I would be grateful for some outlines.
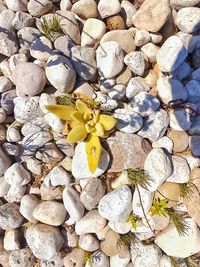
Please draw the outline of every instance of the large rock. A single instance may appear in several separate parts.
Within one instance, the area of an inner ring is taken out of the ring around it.
[[[159,233],[155,240],[155,243],[168,255],[174,257],[178,257],[185,258],[190,256],[200,251],[200,232],[198,227],[195,222],[190,218],[186,218],[186,222],[188,225],[187,234],[183,235],[179,235],[176,228],[174,224],[170,224],[166,229]]]
[[[170,36],[164,43],[158,52],[156,57],[158,65],[161,71],[165,72],[169,72],[173,71],[178,68],[185,59],[187,57],[188,53],[180,37],[176,36]]]
[[[179,10],[175,18],[175,23],[178,28],[183,32],[187,33],[191,33],[195,32],[200,29],[200,8],[196,7],[186,7]]]
[[[132,168],[143,168],[144,166],[144,161],[146,158],[148,153],[151,149],[151,147],[149,143],[142,138],[137,135],[124,133],[118,131],[107,139],[108,150],[111,156],[111,165],[109,171],[110,172],[120,172],[127,169]]]
[[[23,222],[23,217],[20,213],[19,210],[19,206],[13,203],[8,203],[1,206],[0,207],[0,227],[4,230],[11,230],[17,228],[21,226]]]
[[[117,221],[121,222],[122,221],[126,221],[128,216],[131,212],[132,208],[132,194],[128,186],[126,185],[112,191],[107,194],[100,200],[98,208],[100,215],[110,221]]]
[[[146,0],[142,5],[135,15],[133,15],[132,19],[133,23],[137,28],[147,30],[145,31],[157,32],[160,30],[167,20],[171,12],[171,10],[169,4],[169,0],[163,0],[159,1],[155,0]]]
[[[36,258],[48,260],[55,256],[60,250],[62,248],[64,241],[57,227],[50,226],[43,224],[38,223],[32,226],[27,229],[25,237],[28,245]]]

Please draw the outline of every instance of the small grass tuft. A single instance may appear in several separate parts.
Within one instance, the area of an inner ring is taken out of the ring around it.
[[[41,27],[41,31],[46,37],[52,41],[54,41],[59,35],[63,35],[64,34],[60,25],[60,23],[57,15],[53,15],[53,16],[49,18],[49,20],[45,18],[46,17],[41,18],[40,27]]]
[[[152,180],[146,172],[142,169],[137,168],[135,169],[129,169],[127,170],[128,174],[128,180],[131,186],[136,187],[134,186],[138,185],[144,188],[145,189],[147,189],[147,186],[150,186]]]

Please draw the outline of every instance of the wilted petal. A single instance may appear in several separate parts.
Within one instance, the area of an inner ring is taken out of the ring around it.
[[[47,110],[55,115],[61,119],[66,120],[72,120],[71,118],[71,114],[77,110],[74,107],[62,105],[47,105],[45,106]]]
[[[101,123],[102,124],[105,131],[111,130],[115,125],[116,123],[116,119],[111,116],[103,114],[101,116],[100,114],[99,123]]]
[[[101,152],[101,145],[98,137],[92,134],[91,133],[88,137],[88,139],[86,141],[86,150],[88,163],[89,169],[91,173],[94,173],[98,166],[100,156]]]
[[[86,138],[87,134],[87,132],[84,125],[82,124],[83,125],[78,125],[73,128],[70,132],[67,137],[67,142],[69,143],[82,141]]]

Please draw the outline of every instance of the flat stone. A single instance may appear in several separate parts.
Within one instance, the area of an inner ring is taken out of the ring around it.
[[[189,138],[187,133],[183,131],[175,131],[171,129],[169,133],[167,135],[173,142],[173,151],[176,152],[182,152],[186,150],[189,144]]]
[[[148,174],[152,180],[150,181],[150,185],[147,185],[147,189],[150,191],[154,192],[167,178],[169,178],[173,171],[173,166],[171,161],[167,154],[166,155],[162,148],[155,148],[150,151],[150,152],[147,156],[147,157],[144,163],[144,169]]]
[[[151,148],[150,144],[142,138],[137,135],[133,134],[129,134],[118,131],[111,135],[113,136],[108,137],[106,141],[108,146],[108,152],[110,153],[112,160],[109,172],[120,172],[127,169],[132,168],[143,168],[144,166],[144,160],[146,159],[147,155]],[[119,153],[120,150],[120,155]]]
[[[189,182],[190,172],[190,170],[186,160],[185,159],[178,156],[172,156],[173,171],[171,175],[167,180],[169,182],[180,183],[185,183]]]
[[[192,33],[197,31],[200,27],[200,9],[197,7],[187,7],[180,9],[177,13],[177,14],[175,18],[175,23],[178,28],[183,32],[188,33]]]
[[[145,55],[142,52],[136,51],[132,52],[131,52],[125,56],[124,61],[125,64],[130,68],[133,73],[139,76],[143,76],[147,63],[147,59]]]
[[[82,1],[75,2],[72,7],[71,11],[79,16],[80,18],[85,19],[92,18],[96,18],[97,16],[97,3],[93,0],[80,0]]]
[[[11,230],[17,228],[21,226],[23,222],[23,218],[19,211],[19,206],[13,203],[7,203],[5,204],[0,206],[0,227],[4,230]]]
[[[75,150],[75,154],[72,161],[72,172],[73,176],[77,179],[84,179],[101,176],[107,169],[110,161],[110,157],[106,150],[102,148],[102,153],[101,153],[98,166],[94,173],[91,173],[88,166],[87,155],[85,149],[85,144],[84,142],[80,142],[76,147]],[[81,157],[81,161],[80,163],[80,159]]]
[[[182,64],[186,57],[187,57],[188,53],[180,37],[176,36],[170,36],[164,43],[160,49],[157,54],[157,62],[159,66],[159,69],[164,72],[170,72],[175,70]]]
[[[100,200],[98,208],[100,215],[110,221],[117,221],[121,222],[122,221],[126,221],[126,220],[132,209],[131,203],[132,199],[132,194],[128,186],[125,185],[108,193]]]

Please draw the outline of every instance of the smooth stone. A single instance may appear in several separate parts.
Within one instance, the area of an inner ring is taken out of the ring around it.
[[[85,251],[80,248],[74,248],[72,251],[65,256],[63,261],[64,265],[64,267],[68,267],[69,265],[69,267],[74,266],[81,267],[85,265],[83,265],[84,259]]]
[[[145,1],[135,15],[133,15],[132,20],[135,27],[148,31],[155,32],[159,32],[159,30],[163,27],[169,16],[171,12],[171,11],[168,0],[162,0],[158,2],[157,0],[153,0],[149,1]]]
[[[19,231],[16,229],[12,229],[14,230],[8,230],[5,232],[4,241],[4,249],[7,250],[18,250],[20,249],[19,238]]]
[[[14,203],[15,202],[19,203],[21,200],[21,199],[24,195],[26,190],[26,186],[12,185],[11,186],[8,191],[6,196],[4,196],[5,200],[10,203]]]
[[[178,257],[185,258],[190,256],[196,253],[200,250],[200,234],[199,229],[195,222],[191,218],[187,218],[186,221],[188,225],[187,234],[185,235],[179,235],[176,228],[174,224],[170,224],[167,228],[158,234],[155,240],[155,243],[168,255],[172,257]]]
[[[124,58],[124,63],[130,68],[133,73],[139,76],[143,76],[144,73],[146,68],[147,63],[147,59],[145,55],[141,52],[137,51],[135,51],[127,54]]]
[[[191,135],[199,135],[200,133],[200,117],[198,116],[197,116],[192,120],[192,124],[189,130],[188,129],[188,134]]]
[[[20,142],[22,139],[20,132],[19,125],[16,124],[18,123],[14,123],[10,125],[7,129],[6,138],[8,142]]]
[[[170,217],[168,215],[166,216],[161,216],[157,215],[151,216],[151,214],[149,214],[146,216],[149,223],[149,224],[153,230],[157,231],[161,231],[163,230],[169,225],[170,221]],[[145,218],[143,218],[143,221],[146,226],[149,227]]]
[[[149,32],[145,30],[137,30],[135,36],[135,45],[138,47],[142,46],[148,43],[149,42],[151,37],[150,36]]]
[[[17,163],[12,164],[6,171],[4,175],[5,180],[11,185],[22,186],[26,185],[27,184],[31,181],[31,176],[27,170],[25,169],[21,163],[17,162]]]
[[[173,171],[173,166],[171,161],[167,154],[165,154],[164,150],[160,148],[155,148],[150,151],[150,152],[147,156],[147,157],[144,163],[144,170],[148,173],[150,178],[151,178],[150,185],[147,185],[147,189],[152,192],[156,191],[157,188],[168,178],[169,178]]]
[[[173,78],[174,79],[179,80],[181,82],[183,80],[188,78],[191,74],[193,70],[190,65],[187,62],[183,62],[176,70],[172,72]]]
[[[131,232],[135,234],[136,238],[140,240],[141,241],[146,240],[150,238],[154,237],[154,233],[150,230],[149,226],[144,225],[143,221],[138,219],[137,224],[136,230],[132,228],[131,231]]]
[[[191,170],[196,167],[200,166],[200,163],[199,158],[193,155],[191,150],[186,150],[186,151],[179,153],[175,154],[182,157],[186,159],[189,166]]]
[[[84,205],[87,210],[91,210],[95,208],[99,203],[99,202],[104,195],[105,194],[105,190],[102,183],[101,179],[95,178],[91,178],[93,179],[89,179],[89,180],[83,188],[81,193],[80,195],[80,199],[81,201]]]
[[[104,238],[101,242],[100,244],[100,248],[103,252],[106,255],[110,257],[119,254],[120,250],[119,249],[118,241],[120,237],[120,235],[112,230],[110,228],[106,233]],[[127,248],[123,248],[123,253],[127,251],[124,250]]]
[[[116,124],[117,129],[123,132],[128,133],[134,133],[138,131],[142,128],[143,123],[143,119],[138,113],[133,111],[130,109],[116,109],[114,112],[113,117],[117,119],[117,126]]]
[[[40,95],[39,104],[40,108],[44,114],[50,113],[49,112],[46,108],[45,105],[55,105],[56,103],[56,97],[52,94],[43,93]]]
[[[159,109],[160,105],[160,101],[157,98],[150,94],[145,92],[141,92],[136,95],[136,96],[132,98],[130,102],[130,106],[132,110],[138,113],[143,117],[144,117],[148,116],[154,112]]]
[[[116,100],[112,99],[108,96],[105,94],[101,92],[97,92],[97,97],[95,99],[96,102],[99,103],[100,103],[100,109],[104,111],[111,111],[115,109],[118,105],[118,102]]]
[[[39,30],[35,28],[31,27],[25,27],[21,29],[17,32],[17,34],[20,47],[26,49],[30,49],[31,43],[36,39],[41,36],[41,34]]]
[[[99,247],[99,241],[91,234],[86,234],[84,235],[80,235],[79,242],[79,244],[80,248],[81,248],[86,251],[92,251],[90,252],[97,250]]]
[[[193,52],[192,57],[192,66],[195,68],[193,69],[198,69],[200,66],[200,49],[197,49]]]
[[[62,132],[64,129],[64,124],[61,119],[57,118],[59,117],[51,113],[48,113],[44,115],[44,118],[47,123],[50,127],[50,129],[53,129],[51,130],[58,133],[62,133]]]
[[[80,44],[80,32],[78,23],[76,19],[75,14],[69,11],[61,11],[59,10],[55,13],[57,14],[59,19],[60,25],[64,33],[64,34],[68,35],[71,39],[71,40],[77,44]]]
[[[9,259],[9,263],[10,267],[32,267],[35,261],[35,258],[33,254],[29,248],[22,248],[24,249],[15,250],[10,253]]]
[[[12,21],[12,26],[17,30],[19,30],[25,27],[29,27],[33,25],[34,21],[34,18],[29,14],[25,12],[21,11],[17,11],[15,14],[15,16],[13,20]]]
[[[9,31],[2,28],[0,30],[0,53],[5,56],[8,57],[12,56],[13,55],[17,52],[19,48],[17,40],[17,36],[16,35],[13,31]]]
[[[77,2],[75,2],[72,6],[71,11],[79,16],[80,18],[85,19],[92,18],[96,18],[97,16],[97,5],[96,1],[92,0],[81,0]]]
[[[180,188],[179,184],[170,182],[164,182],[157,190],[155,193],[155,198],[158,199],[158,198],[162,200],[163,199],[169,199],[167,206],[170,208],[174,206],[178,203],[180,197],[181,191],[180,193]]]
[[[45,163],[58,162],[62,160],[64,156],[59,150],[55,144],[56,143],[50,142],[49,143],[45,143],[43,147],[38,149],[38,150],[35,155],[36,158]]]
[[[36,258],[41,259],[49,260],[57,254],[61,249],[63,245],[64,241],[62,237],[58,228],[53,226],[52,226],[39,223],[37,224],[32,225],[32,226],[27,228],[25,236],[26,240],[26,241],[32,252]]]
[[[0,176],[4,175],[6,171],[11,165],[11,161],[8,155],[7,154],[6,155],[4,151],[0,146]]]
[[[85,82],[79,85],[78,86],[74,91],[75,94],[78,93],[82,94],[92,99],[94,99],[96,95],[95,95],[93,87],[89,84],[89,83]]]
[[[100,75],[105,78],[111,78],[115,76],[121,72],[124,66],[123,62],[124,58],[123,52],[118,43],[113,41],[108,41],[110,42],[105,42],[100,45],[96,51],[97,68]]]
[[[170,130],[170,132],[166,135],[172,140],[173,144],[173,152],[182,152],[186,150],[188,146],[189,142],[189,138],[187,133],[183,131],[178,131]]]
[[[200,81],[200,68],[197,69],[191,73],[191,80],[195,80]],[[0,80],[0,87],[1,85],[1,79]],[[0,79],[1,78],[3,77],[0,77]],[[1,88],[0,90],[1,92]]]
[[[162,254],[162,252],[160,248],[154,244],[149,245],[145,245],[140,242],[132,242],[131,245],[131,257],[133,264],[134,262],[135,267],[141,267],[139,266],[147,267],[149,266],[154,267],[158,267]]]
[[[186,33],[192,33],[197,31],[200,27],[200,9],[197,7],[187,7],[180,9],[177,13],[177,14],[175,18],[175,23],[179,30]]]
[[[36,159],[34,158],[28,158],[25,162],[25,163],[27,170],[28,170],[34,174],[39,175],[43,174],[42,173],[42,163]]]
[[[73,90],[75,83],[76,77],[76,73],[70,61],[67,57],[60,55],[51,55],[48,60],[45,68],[45,72],[48,80],[58,91],[64,93],[68,93]]]
[[[44,117],[37,117],[39,118],[35,119],[29,121],[25,123],[24,124],[21,129],[21,134],[22,132],[23,136],[25,136],[38,133],[41,131],[49,131],[49,126],[44,119]]]
[[[4,197],[8,192],[10,188],[10,186],[6,181],[2,175],[0,178],[0,185],[1,183],[0,192],[0,197]]]
[[[44,184],[45,182],[48,186],[49,184],[49,183],[53,186],[57,186],[61,185],[62,186],[69,185],[71,181],[71,177],[70,176],[65,170],[65,169],[59,166],[56,166],[52,168],[45,177],[44,180]]]
[[[134,97],[141,92],[145,91],[149,91],[150,89],[149,85],[146,83],[145,82],[141,77],[134,77],[132,78],[131,78],[126,89],[126,96],[129,100],[130,99]]]
[[[54,226],[58,226],[62,224],[64,221],[67,213],[63,204],[58,202],[52,201],[44,201],[46,202],[41,202],[41,203],[37,205],[33,211],[33,217],[37,220],[43,223]]]
[[[119,13],[121,10],[121,6],[119,0],[110,0],[109,2],[105,0],[100,0],[98,4],[98,11],[102,19],[106,18]]]
[[[126,0],[122,0],[121,5],[121,9],[122,7],[121,12],[123,17],[126,23],[126,25],[128,28],[132,26],[133,25],[132,18],[132,17],[137,11],[136,7],[130,2]]]
[[[195,136],[190,136],[189,139],[189,146],[191,150],[193,155],[196,157],[200,157],[200,145],[199,147],[200,143],[200,137],[198,134],[197,136],[193,135]]]
[[[167,180],[169,182],[180,183],[188,183],[189,181],[190,174],[190,170],[186,160],[184,158],[177,156],[172,156],[173,171],[171,175]]]
[[[4,230],[11,230],[17,228],[21,226],[23,222],[23,218],[19,211],[19,207],[17,204],[13,203],[7,203],[5,204],[0,206],[0,227]]]
[[[59,36],[55,39],[54,44],[55,49],[63,53],[65,56],[70,57],[71,55],[71,49],[74,45],[75,46],[74,42],[71,40],[69,36],[65,35],[61,36]]]
[[[138,185],[138,189],[135,189],[133,196],[132,206],[134,215],[135,215],[141,218],[145,216],[149,211],[152,205],[153,198],[154,196],[153,192],[149,191],[142,187]],[[142,200],[142,204],[141,206],[140,196]],[[139,193],[138,191],[139,189]]]
[[[131,79],[132,78],[132,74],[130,69],[128,67],[123,70],[122,71],[116,78],[116,83],[118,84],[122,84],[127,85]]]
[[[77,46],[73,46],[71,50],[71,55],[72,63],[75,69],[79,76],[85,80],[90,80],[94,78],[96,74],[97,68],[95,57],[95,51],[93,48]]]
[[[131,222],[109,222],[108,225],[111,229],[117,233],[121,234],[125,234],[129,232],[130,232],[130,231],[132,227],[132,226]]]
[[[190,116],[184,109],[178,109],[169,112],[170,122],[170,126],[173,130],[178,131],[188,131],[192,124]]]
[[[47,186],[44,182],[40,187],[40,191],[41,197],[43,200],[48,200],[46,201],[53,200],[61,200],[62,198],[63,189],[60,187]]]
[[[8,78],[4,76],[0,76],[0,93],[3,93],[12,89],[12,84],[9,78]]]
[[[110,157],[107,151],[103,148],[102,149],[102,153],[101,153],[99,161],[98,166],[94,173],[91,173],[88,166],[87,155],[85,151],[85,144],[84,142],[80,142],[76,147],[75,150],[75,154],[72,161],[72,172],[73,176],[77,179],[84,179],[101,176],[107,169],[110,161]],[[80,159],[81,157],[81,161],[80,163]]]
[[[163,39],[163,37],[161,33],[157,32],[150,32],[151,41],[153,44],[157,44],[161,43],[161,42]]]
[[[50,11],[53,6],[53,3],[51,1],[47,0],[30,0],[27,5],[28,11],[32,16],[36,17],[40,17]]]
[[[29,1],[25,0],[22,1],[18,0],[13,0],[15,1],[9,0],[5,0],[5,3],[8,8],[9,9],[16,12],[17,11],[27,11],[27,2]]]
[[[40,37],[33,41],[30,47],[30,53],[32,57],[42,61],[47,61],[49,57],[50,57],[53,50],[53,47],[51,42],[47,37],[43,36]]]
[[[104,34],[102,38],[101,39],[100,44],[104,43],[105,42],[114,41],[118,43],[121,48],[125,53],[129,53],[135,50],[136,48],[134,39],[131,33],[127,30],[113,30]]]
[[[35,97],[28,97],[24,98],[20,97],[16,97],[14,100],[14,114],[15,120],[23,124],[33,119],[35,119],[43,115],[39,107],[39,97],[37,96],[33,96]]]
[[[141,50],[145,55],[148,59],[150,63],[155,63],[156,61],[156,57],[158,52],[160,48],[154,44],[152,43],[146,43],[148,44],[144,44],[141,48]]]
[[[153,141],[152,146],[154,148],[160,148],[165,149],[171,154],[172,154],[173,148],[174,145],[172,140],[168,137],[166,136],[164,136],[162,137],[156,141]]]
[[[176,36],[170,36],[164,43],[161,47],[157,54],[157,62],[160,70],[164,72],[170,72],[175,70],[182,64],[186,57],[187,57],[188,53],[180,37]]]
[[[40,202],[38,198],[35,195],[31,194],[27,194],[22,197],[20,203],[20,212],[26,220],[27,219],[29,222],[36,223],[37,221],[33,216],[33,212],[36,207],[37,206],[38,206]]]
[[[80,199],[80,195],[79,194],[76,190],[69,186],[66,186],[63,192],[63,201],[65,208],[67,211],[69,215],[69,217],[66,222],[68,225],[72,225],[79,221],[83,217],[84,213],[84,206],[81,201]]]
[[[124,253],[123,255],[119,255],[111,256],[110,259],[110,267],[116,267],[114,266],[123,267],[127,267],[127,265],[129,262],[131,257],[130,256],[130,252],[126,252],[128,253]]]
[[[98,210],[91,210],[75,224],[75,230],[78,235],[81,235],[89,233],[95,233],[95,234],[99,231],[103,229],[106,225],[106,219],[100,216]]]
[[[195,80],[191,80],[186,83],[185,87],[188,93],[188,101],[193,102],[191,103],[196,103],[198,104],[200,100],[200,92],[199,94],[200,88],[200,82]]]
[[[11,71],[13,72],[15,70],[16,66],[22,63],[27,62],[28,62],[28,57],[27,55],[22,53],[17,53],[19,54],[14,54],[14,55],[10,57],[9,62],[9,66]],[[14,82],[14,77],[12,77],[12,81]]]
[[[178,10],[185,7],[191,7],[197,5],[200,1],[198,0],[188,0],[190,1],[186,0],[170,0],[170,4],[174,9]]]
[[[0,27],[4,29],[9,31],[12,30],[10,31],[14,30],[13,25],[12,27],[12,22],[15,16],[15,13],[11,10],[6,9],[2,11],[1,10],[0,17]]]
[[[180,99],[184,102],[186,101],[188,97],[188,93],[187,88],[182,85],[182,83],[175,79],[167,78],[169,77],[166,77],[158,79],[157,84],[157,91],[158,95],[162,102],[168,105],[171,101],[175,101]]]
[[[112,160],[109,172],[120,172],[127,169],[132,168],[143,168],[144,166],[144,160],[146,159],[147,155],[151,148],[151,147],[147,141],[135,134],[130,134],[117,131],[112,136],[108,137],[106,141],[107,143],[107,147],[108,151],[112,156]],[[119,153],[120,150],[120,155]]]
[[[88,18],[85,23],[83,29],[81,36],[81,46],[91,46],[95,45],[95,43],[99,41],[106,32],[106,26],[104,22],[98,19],[92,18]]]
[[[131,203],[132,199],[132,194],[128,186],[125,185],[108,193],[100,200],[98,208],[100,215],[110,221],[116,221],[121,222],[126,220],[132,209]]]
[[[56,140],[56,145],[60,151],[61,151],[66,155],[69,157],[73,157],[74,155],[74,144],[70,143],[68,143],[66,142],[66,138],[63,138]]]
[[[14,102],[16,98],[16,90],[12,89],[14,90],[10,90],[5,92],[1,94],[1,103],[0,101],[1,106],[6,112],[7,115],[9,115],[13,114],[14,106]]]
[[[61,0],[60,5],[60,9],[63,11],[69,10],[70,11],[72,7],[72,2],[69,0]]]
[[[108,18],[107,18],[106,22],[107,26],[110,31],[115,30],[124,30],[126,27],[126,25],[122,16],[118,15],[114,15],[116,16],[112,16]]]
[[[126,86],[122,84],[118,84],[116,85],[115,85],[109,90],[108,95],[110,97],[113,99],[118,101],[123,100],[126,92]]]

